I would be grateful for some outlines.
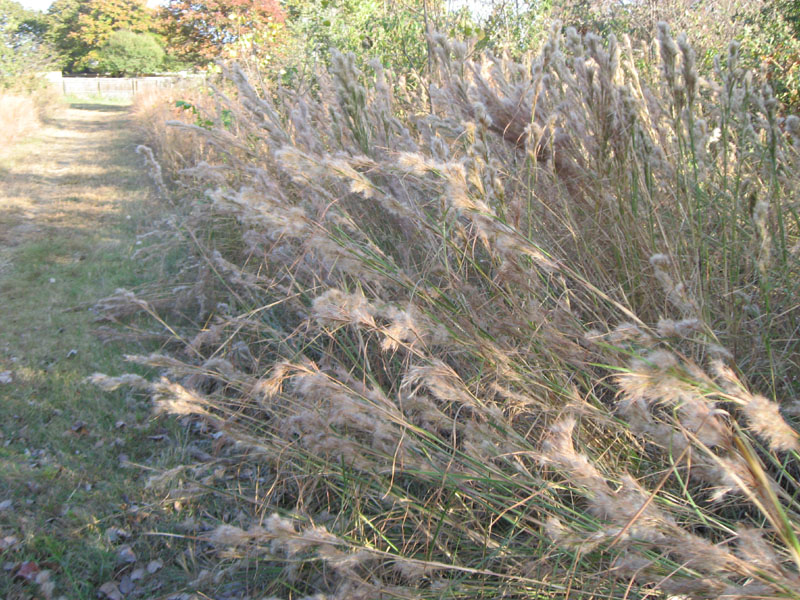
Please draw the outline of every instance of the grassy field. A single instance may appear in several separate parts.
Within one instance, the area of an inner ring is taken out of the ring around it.
[[[130,258],[141,245],[136,238],[163,214],[134,150],[137,137],[125,106],[81,103],[61,110],[38,135],[7,149],[0,159],[0,326],[0,494],[0,550],[4,567],[0,577],[0,597],[8,599],[36,597],[95,598],[99,587],[145,568],[144,576],[126,584],[135,596],[152,597],[181,588],[192,571],[178,566],[182,553],[172,550],[170,539],[142,535],[154,528],[154,520],[165,526],[183,521],[186,516],[152,490],[144,490],[143,479],[155,469],[179,464],[186,454],[186,437],[181,428],[151,417],[147,397],[129,392],[101,393],[83,380],[96,371],[114,373],[130,369],[121,356],[133,347],[98,339],[96,314],[90,310],[97,300],[121,287],[134,288],[158,275],[165,264],[143,263]],[[145,567],[158,557],[164,566],[150,574]]]

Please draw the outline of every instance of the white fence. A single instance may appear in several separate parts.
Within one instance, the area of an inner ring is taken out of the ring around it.
[[[113,78],[109,77],[62,77],[58,74],[47,74],[47,78],[61,94],[82,97],[131,98],[138,93],[173,87],[177,84],[204,79],[202,75],[187,75]]]

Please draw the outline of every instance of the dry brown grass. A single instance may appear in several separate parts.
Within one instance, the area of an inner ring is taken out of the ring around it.
[[[132,108],[132,114],[138,126],[142,128],[146,143],[158,154],[160,162],[167,171],[176,172],[185,167],[194,165],[208,158],[208,150],[197,135],[188,134],[167,125],[171,122],[178,121],[190,124],[215,113],[215,104],[206,91],[192,86],[180,86],[173,88],[141,93],[135,96]],[[181,108],[177,103],[184,103],[185,108]]]
[[[62,105],[56,92],[46,87],[41,87],[34,89],[13,88],[6,90],[0,91],[0,147],[4,148],[4,153],[8,152],[14,144],[35,133],[42,128],[47,120],[59,111]]]
[[[0,145],[8,146],[33,133],[41,127],[41,121],[38,107],[33,99],[29,95],[0,93]]]
[[[185,171],[185,216],[180,225],[198,256],[173,289],[180,306],[179,353],[131,357],[162,370],[165,378],[149,385],[159,410],[197,418],[251,468],[269,469],[265,482],[237,484],[236,494],[252,500],[250,529],[223,525],[207,538],[224,558],[252,560],[277,574],[263,593],[324,595],[334,598],[644,597],[654,592],[702,598],[799,598],[798,435],[789,419],[797,389],[798,158],[797,120],[778,118],[771,90],[741,68],[733,44],[711,78],[700,78],[689,41],[660,26],[660,61],[642,70],[634,43],[555,28],[540,53],[521,62],[474,54],[470,46],[432,34],[432,79],[410,95],[376,62],[366,76],[351,57],[334,54],[330,73],[318,73],[314,98],[283,90],[257,89],[239,68],[227,72],[238,93],[216,96],[220,111],[209,123],[177,125],[211,147],[217,159]],[[108,303],[114,311],[152,305],[123,293]]]
[[[37,145],[40,149],[37,162],[27,160],[27,149],[16,150],[13,146],[7,147],[4,160],[10,165],[3,179],[3,209],[0,215],[0,243],[7,247],[18,245],[46,230],[67,231],[92,231],[118,204],[119,173],[109,170],[104,160],[108,147],[109,132],[106,128],[108,123],[132,123],[126,119],[120,119],[120,113],[127,111],[124,107],[98,106],[96,111],[73,108],[62,108],[56,115],[50,116],[47,124],[36,122]],[[19,106],[33,107],[28,99],[20,98]]]

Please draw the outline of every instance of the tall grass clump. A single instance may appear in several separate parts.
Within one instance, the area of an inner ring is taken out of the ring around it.
[[[9,147],[13,144],[36,132],[58,109],[58,101],[55,94],[45,87],[34,90],[21,88],[11,89],[0,89],[0,144]]]
[[[9,145],[30,134],[40,125],[37,108],[33,99],[28,96],[17,94],[0,93],[0,137],[0,141],[5,145]]]
[[[222,523],[205,537],[222,562],[245,557],[273,573],[262,594],[296,598],[640,598],[655,595],[702,598],[799,598],[798,435],[791,420],[798,411],[798,159],[800,119],[781,117],[770,87],[740,68],[736,43],[717,60],[714,79],[699,78],[690,42],[659,25],[659,65],[646,64],[632,42],[553,28],[541,51],[522,62],[472,52],[469,45],[430,33],[431,73],[424,86],[407,93],[377,61],[362,73],[351,56],[336,54],[313,95],[260,89],[235,65],[226,73],[234,89],[216,96],[228,124],[174,124],[211,145],[221,159],[185,169],[181,231],[197,252],[179,287],[180,314],[167,323],[175,338],[174,351],[130,359],[163,369],[160,381],[135,383],[151,391],[157,410],[186,417],[228,442],[229,451],[268,473],[252,486],[242,479],[228,493],[243,499],[252,523]],[[104,306],[119,313],[125,305],[153,310],[147,300],[122,292]],[[121,382],[98,375],[96,381],[110,388]]]
[[[145,142],[159,157],[159,162],[163,168],[171,172],[175,172],[189,165],[195,165],[209,158],[210,152],[198,136],[174,129],[167,126],[168,122],[177,120],[189,124],[203,123],[207,128],[214,122],[206,117],[216,112],[216,104],[203,87],[190,84],[179,85],[171,87],[143,92],[134,96],[131,109],[133,117]]]

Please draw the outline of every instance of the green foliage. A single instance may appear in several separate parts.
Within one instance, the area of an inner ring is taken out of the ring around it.
[[[26,76],[37,71],[45,70],[49,64],[49,51],[43,40],[46,25],[43,14],[28,10],[14,0],[0,0],[0,87],[7,88],[21,83]]]
[[[420,70],[426,64],[427,50],[425,39],[425,22],[438,20],[443,14],[441,3],[429,2],[427,7],[419,0],[408,2],[365,0],[322,0],[318,2],[306,0],[287,0],[286,5],[290,32],[298,39],[303,48],[300,63],[323,61],[327,63],[330,57],[330,48],[335,48],[345,53],[352,52],[358,57],[377,57],[383,64],[401,70]]]
[[[196,106],[188,101],[180,99],[175,102],[175,107],[191,113],[195,116],[195,125],[203,128],[209,130],[215,125],[215,121],[200,114]],[[233,113],[227,109],[220,110],[219,118],[220,124],[226,129],[230,130],[233,124]]]
[[[777,9],[781,11],[784,20],[790,24],[793,33],[796,37],[800,37],[800,1],[796,0],[777,0],[775,3]]]
[[[800,112],[800,0],[774,0],[764,5],[756,18],[748,24],[742,37],[743,46],[756,66],[761,65],[775,92],[777,98],[783,102],[791,112]]]
[[[164,65],[165,52],[154,35],[146,33],[136,33],[125,30],[120,30],[113,33],[107,42],[99,52],[97,70],[115,75],[133,75],[152,74],[162,69]]]
[[[505,2],[497,2],[488,16],[482,20],[482,26],[477,32],[477,37],[482,40],[484,45],[496,51],[505,50],[515,55],[529,50],[536,49],[546,36],[547,30],[547,22],[552,9],[553,0],[522,0],[513,3]]]
[[[69,72],[83,72],[97,69],[100,50],[109,40],[115,31],[122,29],[137,33],[147,33],[152,27],[151,12],[143,0],[56,0],[49,10],[50,22],[49,37],[60,55],[64,69]]]

